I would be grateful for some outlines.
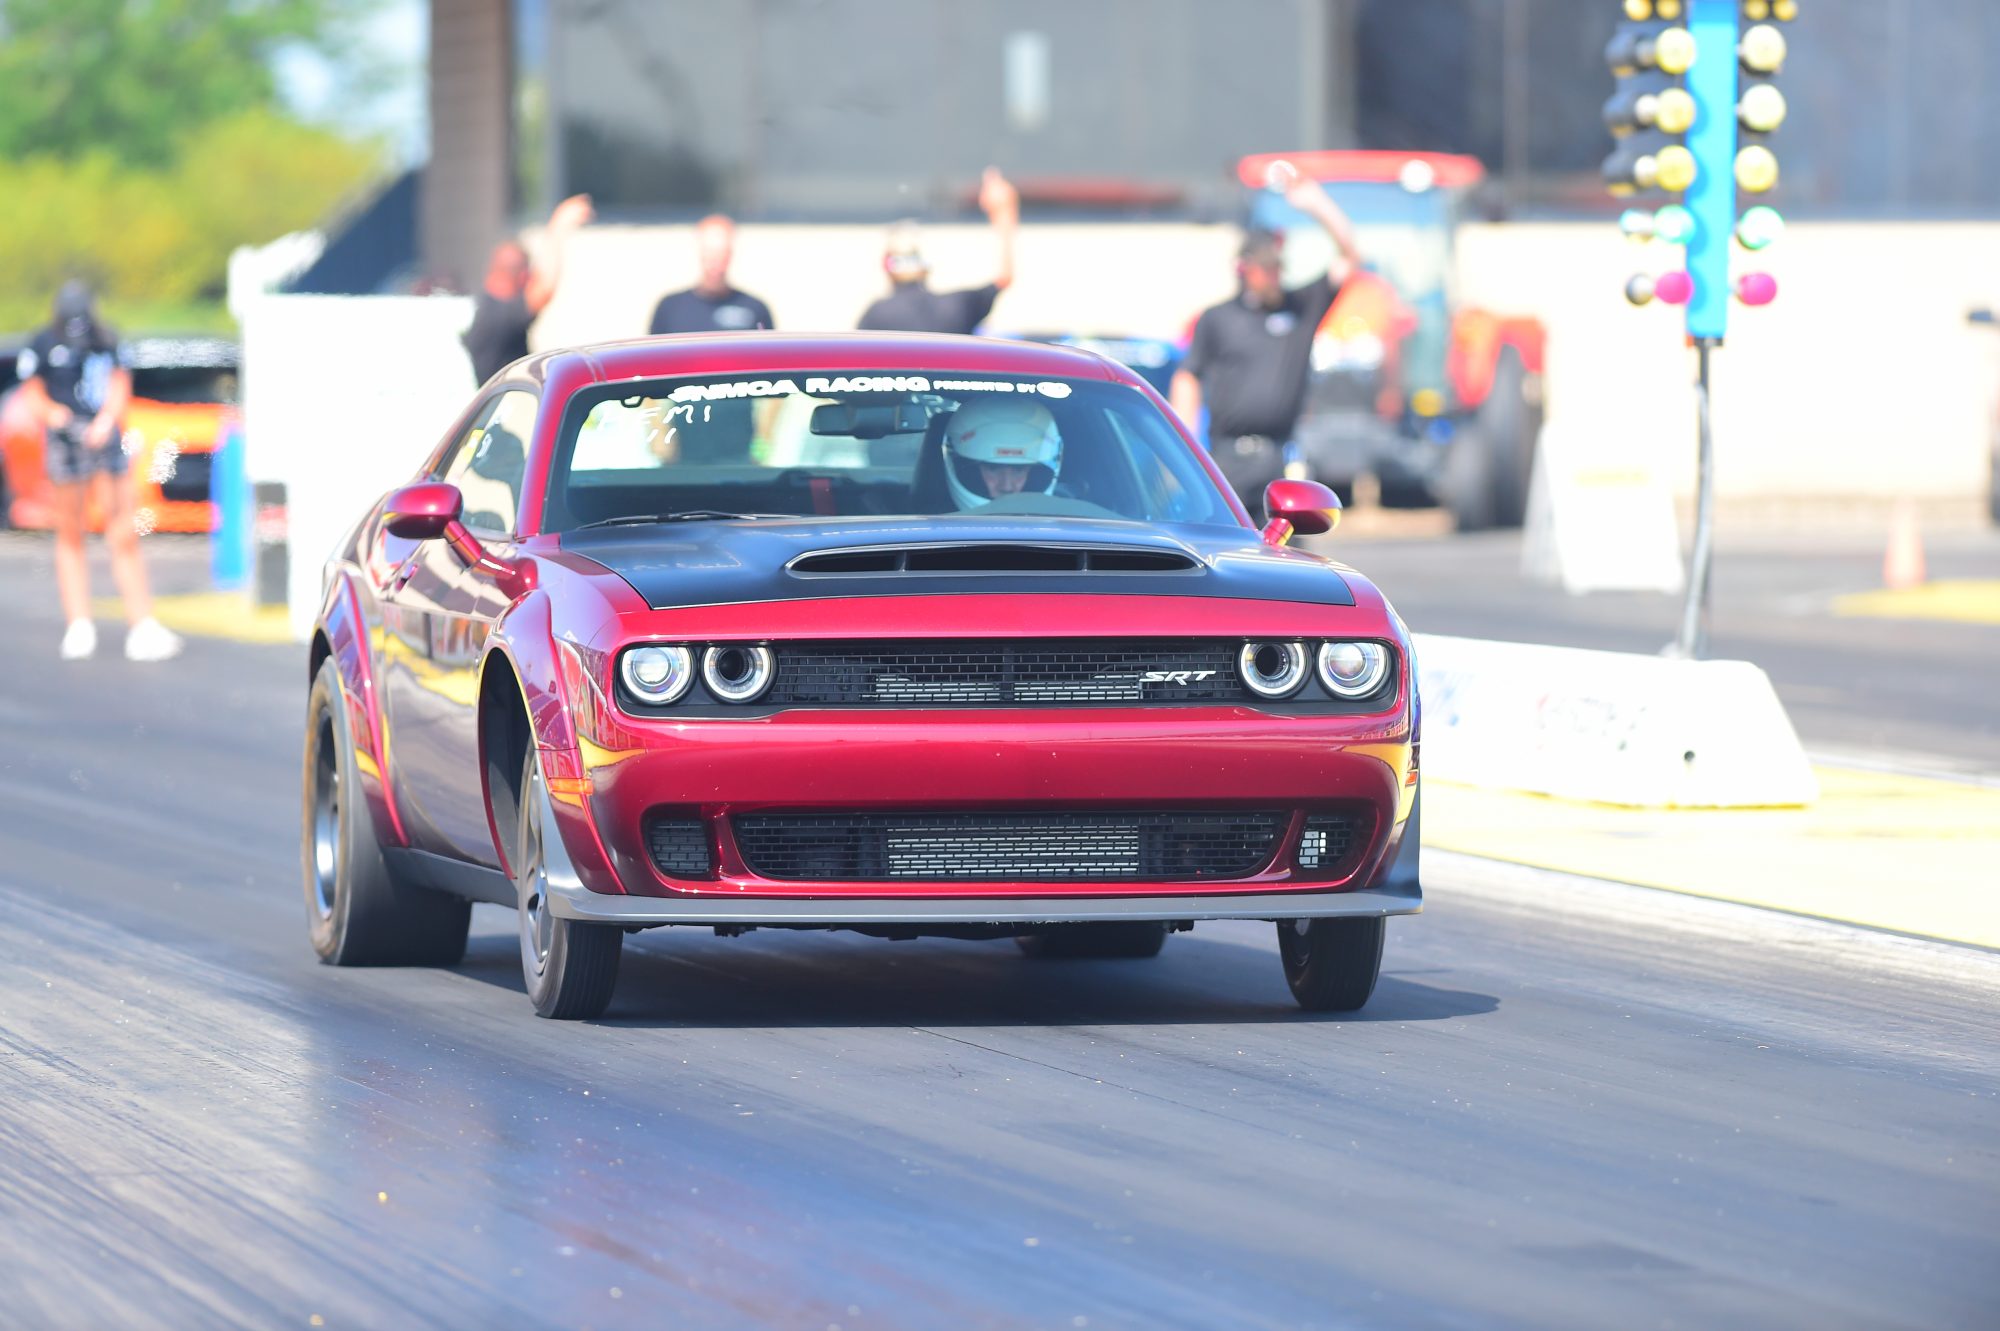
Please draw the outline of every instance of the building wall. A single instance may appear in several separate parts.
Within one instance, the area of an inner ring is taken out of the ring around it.
[[[1329,74],[1348,6],[1320,0],[1092,0],[1013,0],[1001,5],[920,0],[529,0],[548,16],[549,101],[565,191],[589,191],[609,213],[724,207],[746,215],[815,216],[951,213],[980,168],[990,163],[1027,178],[1118,178],[1177,192],[1180,206],[1225,208],[1234,203],[1228,168],[1236,156],[1267,147],[1321,147],[1348,122],[1351,88]]]

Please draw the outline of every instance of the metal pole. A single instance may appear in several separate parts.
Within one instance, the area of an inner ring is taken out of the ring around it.
[[[1685,602],[1680,633],[1674,648],[1674,656],[1697,660],[1706,653],[1713,532],[1713,449],[1710,402],[1710,354],[1719,339],[1699,338],[1695,340],[1698,359],[1697,392],[1698,426],[1698,480],[1694,537],[1690,553]]]

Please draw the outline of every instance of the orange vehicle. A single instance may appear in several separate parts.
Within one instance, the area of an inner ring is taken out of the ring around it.
[[[1499,316],[1461,303],[1456,293],[1455,234],[1485,177],[1479,161],[1464,155],[1386,151],[1307,151],[1250,155],[1238,161],[1238,178],[1251,193],[1247,224],[1286,235],[1285,280],[1291,286],[1325,271],[1329,243],[1315,224],[1265,185],[1272,165],[1281,159],[1324,187],[1355,224],[1367,268],[1350,278],[1323,321],[1312,346],[1309,385],[1295,436],[1303,473],[1344,493],[1363,472],[1378,478],[1384,503],[1408,507],[1440,502],[1451,510],[1462,530],[1522,524],[1528,476],[1541,416],[1544,329],[1536,318]]]
[[[137,488],[135,515],[141,532],[206,533],[214,529],[217,513],[209,495],[213,454],[235,422],[239,347],[220,337],[154,337],[130,338],[124,345],[133,376],[133,397],[126,416],[124,442]],[[11,381],[0,414],[0,525],[31,529],[53,528],[52,490],[44,466],[45,439],[41,427],[17,409]],[[103,515],[94,504],[87,518],[91,531],[102,530]],[[14,356],[6,355],[0,362],[11,378]]]

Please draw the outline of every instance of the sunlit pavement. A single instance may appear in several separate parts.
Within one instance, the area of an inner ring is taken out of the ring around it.
[[[521,994],[511,919],[482,906],[467,963],[451,971],[334,971],[311,961],[296,864],[302,650],[197,638],[179,662],[60,664],[43,547],[0,539],[0,973],[0,1206],[14,1251],[5,1321],[34,1326],[702,1326],[1983,1325],[2000,1296],[2000,955],[1442,852],[1429,856],[1427,913],[1392,925],[1382,987],[1360,1018],[1313,1020],[1290,1006],[1267,925],[1203,926],[1151,962],[1033,965],[1008,945],[660,930],[634,938],[618,1000],[602,1023],[539,1022]],[[1498,560],[1442,544],[1354,552],[1420,628],[1467,632],[1481,566],[1495,617],[1516,597]],[[1930,658],[1894,625],[1879,660],[1846,665],[1846,706]],[[1987,671],[1970,646],[1929,664],[1977,727]],[[1575,631],[1641,639],[1656,608],[1610,600]],[[164,589],[200,591],[198,547],[148,542]],[[1804,573],[1724,566],[1726,577],[1782,601]],[[1888,690],[1902,726],[1932,727],[1909,690]],[[1758,617],[1724,599],[1718,634]]]

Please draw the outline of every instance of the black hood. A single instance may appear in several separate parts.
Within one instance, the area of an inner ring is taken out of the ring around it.
[[[803,518],[778,520],[704,521],[572,531],[561,536],[562,549],[595,561],[626,579],[653,608],[834,597],[1016,593],[1197,596],[1349,606],[1355,603],[1350,588],[1330,563],[1301,551],[1270,547],[1248,528],[1162,527],[1142,523],[1013,518],[915,517],[872,520]]]

